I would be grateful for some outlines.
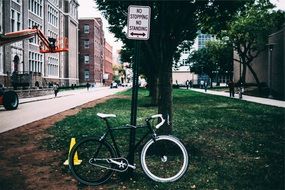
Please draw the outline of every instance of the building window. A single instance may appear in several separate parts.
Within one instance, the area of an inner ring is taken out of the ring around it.
[[[15,32],[15,10],[11,9],[11,32]]]
[[[85,64],[89,64],[89,55],[84,55],[84,62]]]
[[[21,14],[13,9],[11,9],[11,32],[13,32],[21,30]]]
[[[58,20],[59,14],[57,10],[52,7],[53,6],[48,5],[48,22],[54,26],[58,27]]]
[[[85,24],[83,27],[84,34],[85,33],[89,33],[89,28],[90,28],[88,24]]]
[[[38,26],[38,27],[41,31],[42,27],[42,26],[36,22],[30,19],[29,18],[28,25],[29,23],[29,28],[32,28],[34,26]],[[36,36],[34,37],[29,39],[29,41],[30,43],[39,44],[40,41],[38,36]]]
[[[182,61],[182,65],[185,66],[189,66],[190,64],[191,63],[187,62],[187,59],[183,59]]]
[[[43,55],[39,53],[29,51],[29,71],[34,72],[42,73],[43,65]]]
[[[52,57],[48,57],[48,68],[47,70],[48,76],[58,76],[59,72],[58,62],[59,62],[57,58]]]
[[[89,48],[89,39],[85,39],[84,41],[83,39],[84,47],[85,49]]]
[[[189,49],[185,48],[183,50],[183,54],[189,54],[190,53]]]
[[[84,73],[84,77],[85,81],[88,80],[89,80],[89,74],[90,76],[89,70],[85,70]]]
[[[19,0],[12,0],[15,2],[19,4],[21,4],[21,1]]]
[[[19,13],[17,13],[17,28],[16,26],[17,30],[17,31],[21,30],[21,14]]]
[[[29,6],[28,4],[29,8],[28,6],[29,11],[30,11],[34,14],[40,17],[42,17],[43,13],[42,14],[43,10],[43,0],[29,0]]]
[[[48,30],[48,36],[53,38],[57,39],[58,35],[54,32],[50,30]]]

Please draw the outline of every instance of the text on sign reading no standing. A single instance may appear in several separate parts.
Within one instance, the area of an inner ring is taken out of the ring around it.
[[[127,36],[129,39],[133,39],[146,40],[149,38],[149,32],[150,24],[149,26],[150,20],[150,8],[146,6],[138,6],[130,5],[128,9],[128,23]]]
[[[146,20],[148,19],[148,15],[144,15],[130,14],[130,19],[137,19],[141,20],[145,19]],[[147,31],[147,27],[135,26],[130,26],[129,28],[130,30],[143,31]],[[141,21],[136,21],[137,24],[140,25]]]

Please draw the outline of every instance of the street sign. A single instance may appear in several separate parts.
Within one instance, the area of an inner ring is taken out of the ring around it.
[[[150,27],[150,21],[151,17],[150,12],[151,8],[147,6],[143,6],[131,5],[128,8],[128,16],[127,33],[127,37],[128,39],[143,40],[147,40],[149,39]]]

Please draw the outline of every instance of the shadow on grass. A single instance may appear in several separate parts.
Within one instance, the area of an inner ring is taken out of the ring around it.
[[[164,184],[153,182],[147,178],[139,167],[135,172],[134,177],[128,181],[121,181],[117,175],[103,187],[110,189],[159,189],[163,190],[168,189],[257,189],[266,190],[270,189],[279,190],[284,190],[284,143],[285,109],[251,103],[228,98],[204,94],[183,90],[174,90],[173,107],[174,118],[173,123],[173,134],[181,139],[185,144],[190,155],[190,166],[186,176],[177,182]],[[98,135],[102,134],[105,129],[102,121],[95,116],[97,112],[110,113],[117,114],[117,118],[111,120],[112,124],[117,126],[123,124],[129,123],[130,117],[130,99],[119,99],[115,98],[93,108],[85,109],[76,115],[65,119],[54,126],[49,132],[55,137],[49,142],[48,148],[53,149],[65,150],[67,142],[71,136]],[[156,107],[146,107],[145,104],[149,103],[149,99],[146,91],[140,91],[138,114],[138,124],[144,123],[144,118],[157,112]],[[116,133],[116,138],[122,148],[127,151],[129,132]],[[139,153],[136,158],[139,165]]]

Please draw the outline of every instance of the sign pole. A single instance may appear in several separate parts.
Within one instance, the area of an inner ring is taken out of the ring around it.
[[[134,47],[135,53],[135,60],[133,66],[133,80],[132,93],[131,112],[131,122],[130,120],[131,125],[136,126],[137,122],[137,111],[138,93],[138,79],[139,73],[138,75],[138,70],[140,63],[140,50],[139,52],[140,45],[140,41],[136,40],[135,43],[135,49]],[[136,129],[134,128],[133,127],[130,131],[129,153],[129,157],[128,160],[130,164],[130,165],[134,165],[134,151],[135,143]],[[132,171],[132,169],[130,169],[130,174]]]
[[[132,67],[133,71],[133,80],[132,91],[131,114],[131,119],[130,124],[135,127],[137,123],[137,111],[138,93],[138,89],[139,85],[138,82],[138,78],[139,74],[138,73],[140,62],[140,40],[148,40],[150,31],[150,7],[144,6],[130,5],[128,8],[128,15],[127,34],[127,38],[131,40],[135,40],[134,45],[134,53],[135,59]],[[130,129],[130,137],[129,148],[128,161],[130,165],[134,165],[134,154],[136,134],[136,128],[134,127]],[[128,171],[129,176],[132,174],[133,170],[131,167]]]

